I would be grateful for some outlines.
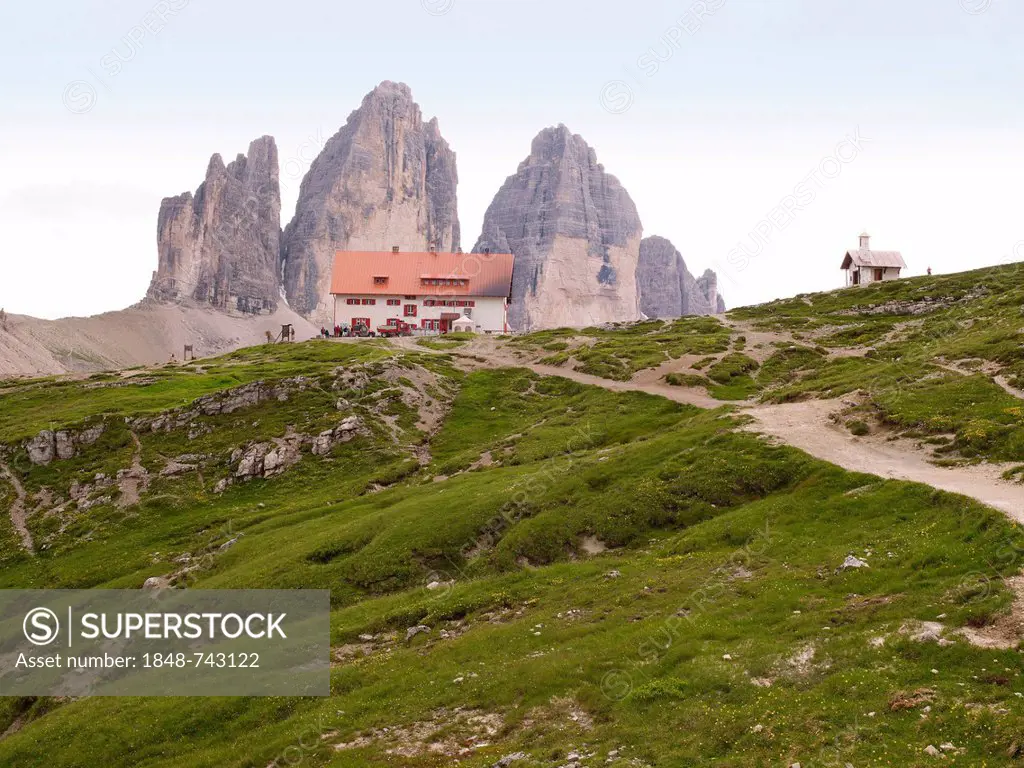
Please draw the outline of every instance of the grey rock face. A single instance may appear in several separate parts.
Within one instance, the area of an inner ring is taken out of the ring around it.
[[[48,430],[43,430],[35,437],[26,442],[25,446],[31,463],[38,465],[46,465],[53,461],[56,455],[56,448],[54,431]]]
[[[280,249],[280,199],[278,153],[274,138],[265,136],[251,142],[247,155],[240,155],[226,167],[218,153],[211,158],[204,181],[195,192],[163,199],[158,220],[158,266],[147,295],[149,299],[159,301],[181,301],[247,312],[274,311],[279,298],[277,269]]]
[[[320,456],[327,456],[336,445],[350,441],[362,432],[362,420],[356,416],[350,416],[332,430],[326,430],[313,439],[312,454]]]
[[[360,108],[350,115],[345,126],[328,141],[302,181],[295,215],[283,233],[281,259],[285,292],[291,307],[317,322],[330,321],[330,283],[333,260],[336,250],[388,250],[397,245],[403,250],[424,251],[431,246],[450,252],[460,246],[460,232],[456,206],[456,156],[442,137],[436,119],[425,123],[407,85],[385,82],[365,97]]]
[[[509,321],[514,330],[524,330],[560,326],[578,326],[640,319],[635,279],[642,228],[634,203],[620,183],[597,162],[596,152],[581,138],[563,125],[543,130],[534,140],[530,155],[506,181],[486,213],[482,234],[474,250],[515,254],[515,263]]]
[[[668,318],[680,316],[682,312],[685,289],[684,276],[689,274],[681,255],[667,239],[655,236],[646,238],[641,242],[637,272],[637,284],[641,313],[650,318]]]
[[[287,469],[301,461],[302,456],[301,451],[306,436],[289,433],[283,438],[278,439],[273,443],[255,443],[242,452],[234,473],[235,479],[248,480],[258,477],[269,478],[284,473]]]
[[[708,268],[701,277],[697,279],[696,283],[699,294],[696,298],[703,307],[705,301],[708,308],[709,312],[697,312],[689,311],[684,314],[714,314],[719,306],[718,281],[717,274]]]
[[[55,446],[58,459],[65,460],[74,457],[75,453],[75,447],[73,437],[69,432],[61,430],[55,433]]]
[[[197,431],[190,433],[190,439],[210,431],[201,429],[193,423],[200,417],[229,414],[270,401],[284,402],[295,393],[302,392],[315,385],[314,380],[301,376],[281,380],[275,384],[267,384],[261,380],[198,398],[191,405],[174,409],[152,417],[146,416],[128,420],[129,427],[140,431],[167,432],[188,427]]]
[[[56,459],[63,460],[70,459],[77,455],[78,448],[94,444],[105,430],[105,425],[101,422],[90,426],[78,432],[67,430],[54,431],[48,430],[43,430],[37,435],[26,442],[25,446],[30,462],[37,465],[47,465]]]
[[[641,310],[649,318],[671,318],[689,315],[708,315],[725,312],[725,305],[717,290],[717,274],[708,269],[700,278],[694,278],[688,269],[682,256],[669,240],[655,235],[644,239],[640,245],[640,255],[636,278]]]

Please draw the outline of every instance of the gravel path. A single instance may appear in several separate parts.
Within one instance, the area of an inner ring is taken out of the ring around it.
[[[0,475],[4,475],[12,485],[16,494],[16,499],[9,511],[11,521],[21,540],[23,548],[30,553],[35,553],[34,542],[26,524],[26,492],[14,472],[4,463],[0,461]]]
[[[922,483],[938,489],[967,496],[1003,512],[1016,521],[1024,522],[1024,486],[1004,480],[1001,475],[1013,465],[985,464],[979,466],[946,468],[932,464],[928,453],[909,440],[889,441],[881,437],[857,437],[832,423],[828,416],[844,408],[839,400],[818,400],[765,406],[754,402],[726,403],[712,398],[702,389],[670,386],[646,380],[619,382],[581,373],[570,369],[534,363],[490,339],[480,339],[454,352],[470,368],[523,367],[545,376],[556,376],[616,392],[639,391],[710,410],[731,404],[755,420],[745,429],[767,435],[845,469],[888,478]],[[426,351],[404,338],[399,346]]]
[[[845,429],[831,423],[828,415],[843,408],[841,401],[813,400],[797,403],[757,406],[743,411],[755,420],[747,429],[769,435],[819,458],[852,471],[868,473],[882,477],[923,483],[939,489],[968,496],[1004,512],[1014,520],[1024,523],[1024,486],[1001,479],[1003,472],[1014,465],[987,464],[969,467],[945,468],[931,464],[927,453],[908,440],[889,441],[882,437],[855,437]]]

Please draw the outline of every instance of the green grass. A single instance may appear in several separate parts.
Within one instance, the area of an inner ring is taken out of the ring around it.
[[[383,344],[313,344],[250,349],[197,366],[157,370],[149,384],[88,388],[114,379],[21,381],[0,398],[4,452],[30,493],[67,494],[72,485],[128,465],[135,448],[123,416],[154,415],[240,383],[305,376],[317,386],[231,414],[199,418],[191,440],[188,427],[140,434],[143,462],[154,475],[169,457],[191,452],[211,456],[202,473],[155,479],[136,507],[103,504],[64,517],[34,513],[28,525],[47,548],[28,558],[6,517],[0,517],[0,587],[140,587],[147,577],[172,574],[185,554],[201,565],[186,583],[193,588],[329,588],[332,596],[331,642],[337,649],[364,634],[399,634],[371,656],[336,665],[329,699],[2,699],[0,726],[20,725],[0,741],[0,764],[16,766],[283,766],[449,765],[455,758],[439,754],[395,755],[403,729],[432,720],[460,746],[473,735],[452,711],[457,707],[502,719],[488,745],[458,757],[461,766],[487,766],[519,750],[540,764],[563,765],[574,748],[595,755],[583,764],[602,765],[613,748],[634,765],[929,765],[923,747],[951,742],[965,751],[946,760],[951,765],[1001,765],[1024,729],[1020,653],[911,641],[898,631],[906,622],[939,620],[949,629],[988,626],[1009,609],[1012,597],[1001,579],[1021,571],[1024,534],[1001,514],[929,487],[850,473],[741,431],[730,406],[709,412],[639,393],[615,393],[517,369],[457,372],[445,356],[398,352]],[[984,279],[988,293],[929,315],[914,329],[898,329],[867,314],[856,337],[874,343],[870,357],[830,357],[816,346],[783,344],[759,366],[714,319],[535,334],[509,342],[574,358],[614,377],[685,355],[708,356],[704,383],[720,395],[778,400],[868,391],[865,409],[899,430],[953,436],[952,449],[967,456],[1008,458],[1020,454],[1020,403],[979,372],[964,377],[935,367],[936,353],[1011,358],[1013,338],[998,289],[1013,273],[997,270]],[[351,412],[366,421],[367,433],[322,458],[309,454],[282,476],[214,490],[237,446],[331,426]],[[741,311],[758,323],[829,335],[844,311],[920,293],[912,284]],[[29,468],[19,442],[46,426],[73,427],[99,419],[108,423],[102,439],[72,460]],[[417,377],[413,365],[433,374],[432,398],[453,402],[429,441],[400,394]],[[930,711],[889,707],[897,695],[930,688]],[[370,374],[363,388],[336,388],[338,366]],[[981,302],[995,317],[973,330],[962,326],[971,302]],[[938,295],[976,296],[968,287],[935,283]],[[865,570],[836,571],[850,553],[871,563]],[[422,622],[434,630],[405,645],[404,629]],[[377,731],[365,746],[337,752],[332,746]],[[569,342],[579,334],[592,342],[593,358]],[[10,507],[14,489],[0,481],[0,506]],[[597,539],[608,551],[589,556],[583,541]],[[454,579],[453,587],[429,592],[426,581]],[[790,661],[810,647],[814,652],[802,668]]]
[[[668,373],[664,378],[667,383],[672,386],[687,387],[709,386],[709,380],[705,377],[698,375],[674,373]]]
[[[709,379],[717,385],[710,388],[711,394],[718,399],[725,400],[744,400],[750,398],[759,390],[751,374],[760,367],[756,361],[744,354],[738,352],[734,352],[727,355],[710,367],[707,374]]]
[[[537,332],[516,337],[510,342],[516,346],[557,352],[541,360],[546,364],[562,365],[570,358],[576,359],[582,372],[614,380],[627,380],[637,371],[653,367],[688,354],[701,355],[727,351],[731,335],[716,319],[707,317],[688,317],[669,322],[657,320],[633,324],[621,324],[603,328],[589,328],[579,331],[564,329]],[[588,342],[572,347],[564,340],[571,337],[584,339]]]
[[[190,364],[138,373],[139,383],[127,378],[122,386],[86,387],[80,382],[67,378],[18,382],[17,391],[6,393],[0,401],[0,441],[12,442],[32,436],[43,429],[72,427],[95,417],[153,413],[190,403],[200,396],[266,378],[276,379],[327,371],[336,366],[381,359],[389,354],[385,346],[372,343],[350,345],[310,342],[305,344],[281,345],[248,348],[201,365]]]
[[[753,400],[786,402],[809,398],[838,398],[860,392],[867,397],[867,410],[902,434],[935,438],[950,434],[956,437],[940,451],[958,460],[1024,462],[1024,419],[1017,411],[1024,403],[994,382],[997,372],[1013,386],[1024,389],[1024,265],[1016,264],[953,275],[907,279],[821,294],[808,294],[729,312],[729,321],[742,327],[729,329],[713,318],[685,318],[673,323],[649,322],[578,331],[546,331],[515,338],[512,344],[553,353],[542,361],[563,366],[574,358],[578,370],[621,382],[684,355],[704,356],[689,364],[710,379],[709,394],[725,402]],[[748,329],[782,334],[760,368],[751,357]],[[675,386],[707,386],[707,382],[691,374],[668,374]],[[572,335],[582,336],[588,343],[575,347],[566,340]],[[960,372],[946,370],[951,362],[959,362]]]
[[[463,346],[468,342],[476,338],[476,334],[467,332],[457,332],[435,337],[426,337],[417,339],[416,344],[419,346],[437,351],[445,351],[458,348]]]
[[[644,541],[593,561],[569,561],[561,547],[590,522],[584,513],[566,521],[553,511],[514,525],[487,566],[458,576],[458,586],[438,598],[421,589],[399,589],[338,606],[332,620],[334,643],[425,622],[436,627],[460,622],[469,629],[454,639],[404,647],[335,670],[330,700],[98,699],[65,703],[0,744],[0,756],[11,765],[75,765],[82,756],[114,766],[179,764],[185,747],[190,766],[268,764],[311,728],[310,765],[361,765],[382,759],[387,740],[350,753],[334,753],[329,746],[371,729],[428,720],[438,708],[460,706],[504,715],[506,728],[496,745],[464,759],[466,765],[484,766],[517,749],[541,758],[586,743],[602,753],[629,744],[628,755],[652,763],[682,764],[724,760],[736,765],[779,764],[830,751],[856,765],[913,762],[923,743],[951,741],[967,749],[966,764],[999,760],[1023,721],[1012,692],[1022,689],[1016,653],[910,643],[894,634],[904,620],[946,614],[949,627],[986,619],[1006,606],[1006,595],[998,587],[968,596],[957,588],[976,571],[996,577],[1016,564],[993,569],[991,557],[1002,548],[1024,546],[1021,535],[1000,517],[964,500],[905,483],[881,482],[826,467],[788,449],[768,449],[746,436],[711,437],[710,453],[690,451],[694,464],[663,465],[708,427],[696,424],[637,447],[676,499],[687,499],[704,513],[686,522],[677,510],[648,530]],[[336,530],[337,519],[366,519],[350,505],[349,512],[292,524],[278,520],[279,539],[250,528],[247,551],[199,584],[217,586],[233,573],[256,573],[268,585],[288,584],[290,568],[269,574],[249,557],[255,549],[280,547],[284,538],[313,542],[315,526]],[[425,542],[437,532],[417,528],[409,489],[399,493],[390,525],[373,527]],[[888,710],[894,694],[927,686],[936,691],[932,717]],[[490,471],[464,477],[455,507],[433,507],[450,521],[470,522],[463,502]],[[595,721],[584,732],[550,702],[569,698]],[[870,559],[872,569],[838,576],[832,570],[851,551]],[[996,721],[966,716],[965,704],[986,706],[992,702],[1011,709]],[[501,564],[500,549],[531,554],[540,563],[530,570]],[[807,673],[791,672],[787,660],[810,644],[816,656]],[[555,479],[554,486],[572,483],[574,500],[596,491],[584,477]],[[645,512],[662,507],[654,488],[634,505]],[[376,547],[373,561],[401,563],[405,554]],[[982,671],[1010,667],[1009,684],[989,682]],[[730,467],[748,472],[740,485],[724,482]],[[774,677],[772,688],[753,687],[749,677]],[[882,649],[873,648],[867,640],[882,633],[891,637]],[[634,516],[624,498],[612,520]],[[504,609],[509,618],[493,624],[484,617]],[[543,507],[555,501],[556,488],[541,493]],[[751,731],[757,722],[771,728],[771,738]],[[458,686],[451,681],[472,671],[477,676]],[[604,577],[613,568],[623,573],[618,580]],[[490,470],[505,477],[522,470]],[[874,603],[857,595],[889,598]],[[279,559],[295,563],[288,549]],[[751,576],[734,577],[740,566]]]

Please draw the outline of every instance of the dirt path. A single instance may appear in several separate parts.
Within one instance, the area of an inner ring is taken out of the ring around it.
[[[1013,519],[1024,523],[1024,486],[1003,480],[1002,473],[1013,465],[986,464],[981,466],[948,468],[935,466],[927,453],[907,441],[889,441],[879,437],[858,438],[830,422],[829,415],[844,408],[839,400],[816,400],[776,405],[763,405],[750,402],[727,403],[712,398],[702,390],[638,381],[617,382],[567,369],[534,363],[499,345],[494,339],[480,339],[454,351],[458,354],[475,356],[487,362],[480,362],[469,357],[461,357],[470,368],[525,367],[541,375],[556,376],[616,392],[639,391],[708,410],[732,404],[755,419],[747,430],[765,434],[847,470],[888,478],[923,483],[942,490],[967,496],[1005,513]],[[412,343],[399,345],[425,352]]]
[[[635,391],[663,397],[676,402],[706,409],[715,409],[730,404],[713,398],[702,389],[673,386],[660,382],[616,381],[580,372],[568,367],[551,366],[533,362],[524,354],[520,354],[501,346],[493,339],[485,337],[475,340],[464,347],[453,350],[467,368],[519,367],[528,369],[540,375],[564,378],[583,384],[600,387],[615,392]],[[401,339],[399,346],[424,351],[422,347],[408,344],[409,339]],[[480,363],[477,358],[487,360]]]
[[[508,364],[526,368],[541,375],[561,377],[583,384],[601,387],[614,392],[635,391],[663,397],[673,401],[706,409],[718,408],[731,404],[717,400],[699,389],[684,387],[674,387],[668,384],[644,383],[633,381],[614,381],[568,369],[520,361]]]
[[[719,321],[732,332],[743,336],[746,340],[742,353],[757,361],[759,365],[763,364],[778,351],[777,344],[807,344],[794,339],[792,333],[784,332],[757,330],[753,322],[730,319],[723,316],[718,316]],[[722,353],[721,357],[729,353]]]
[[[939,368],[962,376],[985,375],[990,377],[996,385],[1003,389],[1008,394],[1019,399],[1024,399],[1024,390],[1019,389],[1010,384],[1009,380],[1006,376],[996,373],[1003,367],[998,364],[992,363],[986,363],[976,370],[966,368],[955,363],[935,363]]]
[[[26,523],[26,492],[17,477],[4,462],[0,462],[0,474],[6,477],[15,490],[16,498],[10,509],[10,519],[21,540],[23,548],[31,554],[35,552],[34,543]]]
[[[149,474],[141,462],[142,450],[142,444],[136,433],[132,430],[131,435],[134,446],[134,451],[131,468],[119,479],[119,486],[121,494],[117,502],[118,508],[126,508],[139,503],[142,493],[149,484]]]
[[[1019,399],[1024,399],[1024,391],[1013,387],[1005,376],[995,376],[994,379],[995,383],[1001,387],[1009,394]]]
[[[809,454],[852,471],[868,473],[883,477],[923,483],[939,489],[968,496],[1004,512],[1016,521],[1024,522],[1024,486],[1003,480],[1001,475],[1010,465],[988,464],[974,467],[944,468],[931,464],[926,453],[911,446],[907,440],[890,442],[882,438],[859,438],[830,422],[828,415],[843,408],[839,401],[815,400],[791,404],[757,406],[743,411],[756,420],[747,429],[770,435]]]

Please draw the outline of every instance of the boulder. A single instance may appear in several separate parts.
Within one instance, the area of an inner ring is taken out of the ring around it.
[[[101,423],[91,426],[80,431],[77,436],[77,442],[81,445],[93,445],[105,431],[105,423]]]
[[[37,435],[26,442],[25,447],[28,453],[29,459],[33,464],[40,465],[46,465],[53,461],[56,455],[56,441],[54,432],[50,430],[43,430]]]
[[[836,569],[837,573],[853,569],[870,568],[869,564],[852,555],[847,557],[843,563]]]
[[[69,459],[74,457],[76,452],[73,434],[64,430],[55,432],[55,449],[57,458],[64,460]]]
[[[334,430],[328,430],[321,433],[314,439],[312,449],[313,454],[319,456],[327,456],[331,451],[333,446],[334,434]]]
[[[265,444],[257,444],[252,446],[242,454],[237,468],[235,472],[235,477],[246,479],[263,476],[264,468],[264,460],[269,447]]]
[[[407,629],[406,636],[406,643],[418,635],[431,632],[431,627],[423,625],[418,625]]]
[[[333,429],[324,431],[313,439],[312,451],[316,456],[327,456],[336,445],[350,441],[363,430],[363,423],[361,418],[357,416],[349,416]]]
[[[263,476],[270,476],[283,471],[283,459],[278,449],[273,449],[264,456],[263,471]]]

